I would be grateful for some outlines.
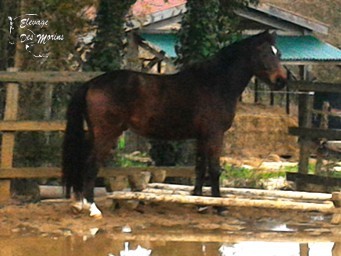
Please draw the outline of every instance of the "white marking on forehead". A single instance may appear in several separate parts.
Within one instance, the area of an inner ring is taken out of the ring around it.
[[[277,55],[278,51],[278,49],[274,46],[272,44],[271,48],[274,54]]]

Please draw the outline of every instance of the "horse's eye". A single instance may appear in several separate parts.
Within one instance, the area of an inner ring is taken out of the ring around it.
[[[275,46],[271,46],[272,52],[273,52],[275,56],[276,54],[277,56],[278,50]]]

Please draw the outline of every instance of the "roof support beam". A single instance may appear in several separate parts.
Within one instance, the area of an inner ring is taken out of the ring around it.
[[[328,34],[328,26],[324,23],[309,19],[304,17],[274,6],[272,5],[262,4],[260,4],[256,6],[251,6],[249,7],[253,9],[271,16],[281,20],[289,22],[298,26],[304,27],[305,29],[309,30],[323,34]]]
[[[295,31],[300,34],[303,34],[304,29],[289,23],[278,20],[272,19],[274,18],[270,16],[253,9],[240,9],[235,11],[236,14],[243,18],[255,21],[256,22],[272,27],[275,29],[277,29],[285,31],[289,30],[291,31]]]

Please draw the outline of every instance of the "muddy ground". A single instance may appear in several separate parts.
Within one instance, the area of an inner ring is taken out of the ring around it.
[[[102,219],[92,219],[84,213],[75,215],[69,207],[70,202],[56,203],[47,203],[25,204],[12,202],[0,208],[0,220],[1,232],[0,237],[8,237],[22,235],[60,236],[79,235],[91,235],[91,233],[122,234],[131,228],[131,234],[148,233],[152,230],[166,230],[180,233],[192,231],[196,233],[199,229],[201,234],[236,234],[254,239],[258,237],[271,237],[275,234],[281,234],[285,237],[295,236],[304,240],[325,237],[325,241],[341,241],[341,225],[330,225],[331,215],[314,212],[305,213],[293,211],[284,211],[263,209],[235,208],[229,208],[227,216],[220,216],[212,212],[204,214],[198,213],[194,206],[185,205],[148,203],[137,211],[125,207],[113,210],[111,208],[111,200],[101,200],[97,203],[105,215]]]

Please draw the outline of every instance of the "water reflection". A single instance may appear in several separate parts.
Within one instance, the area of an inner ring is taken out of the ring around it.
[[[321,243],[301,244],[289,242],[242,242],[235,244],[225,244],[221,246],[219,250],[222,256],[253,256],[257,255],[268,256],[327,256],[332,256],[332,250],[334,243]],[[301,249],[307,247],[308,254],[305,253],[305,249]]]
[[[174,256],[185,255],[208,256],[307,256],[341,256],[341,243],[325,242],[318,242],[301,244],[293,242],[276,242],[246,241],[229,243],[207,242],[188,242],[157,240],[152,239],[146,240],[129,241],[129,249],[134,250],[140,246],[151,250],[151,256]],[[67,237],[30,237],[0,238],[0,256],[34,256],[38,255],[51,256],[105,256],[112,255],[119,256],[121,252],[125,250],[126,242],[120,239],[116,240],[114,235],[112,236],[100,235],[84,241],[82,237],[71,236]]]

